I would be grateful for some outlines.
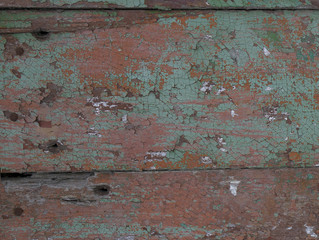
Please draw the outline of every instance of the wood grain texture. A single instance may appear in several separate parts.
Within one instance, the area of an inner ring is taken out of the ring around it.
[[[7,11],[0,14],[0,47],[1,95],[0,106],[1,142],[0,147],[1,169],[6,172],[120,170],[221,168],[253,168],[311,166],[319,165],[319,114],[318,57],[319,11],[175,11],[161,12],[139,11],[75,11],[59,12]]]
[[[112,8],[113,9],[125,8],[130,9],[184,9],[238,9],[280,9],[284,8],[297,9],[318,9],[319,5],[319,0],[239,0],[174,0],[90,0],[86,1],[80,0],[2,0],[0,3],[0,7],[5,8],[42,8],[83,9],[87,8],[106,9]]]
[[[2,176],[0,203],[1,239],[5,240],[18,239],[65,239],[116,239],[120,240],[157,239],[260,239],[316,239],[319,234],[319,190],[318,186],[319,176],[319,169],[284,169],[280,170],[237,170],[169,172],[120,173],[35,174],[21,178]]]

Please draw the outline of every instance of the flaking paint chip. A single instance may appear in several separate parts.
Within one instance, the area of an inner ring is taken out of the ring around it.
[[[264,47],[263,50],[263,52],[265,56],[269,56],[270,54],[271,53],[267,50],[268,49]]]

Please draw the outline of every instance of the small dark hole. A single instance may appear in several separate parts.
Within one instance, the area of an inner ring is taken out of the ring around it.
[[[19,216],[21,216],[23,214],[24,210],[22,208],[18,207],[14,208],[13,212],[14,210],[14,215]]]
[[[59,148],[58,147],[57,143],[53,144],[51,147],[55,148]]]
[[[22,56],[24,53],[24,49],[21,47],[17,47],[15,51],[17,52],[15,53],[19,56]]]
[[[93,189],[94,193],[98,195],[108,195],[110,192],[110,187],[107,185],[97,185],[99,186],[95,186]]]
[[[18,114],[14,113],[11,113],[9,119],[10,117],[10,120],[15,122],[16,121],[17,121],[19,117]]]
[[[41,29],[33,33],[33,36],[39,40],[44,40],[48,38],[50,33],[48,31]]]

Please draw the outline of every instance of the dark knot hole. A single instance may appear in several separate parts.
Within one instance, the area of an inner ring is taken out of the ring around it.
[[[98,185],[94,187],[93,190],[95,194],[103,196],[108,195],[110,192],[110,188],[111,190],[110,186],[106,185]]]
[[[44,40],[48,38],[50,34],[50,32],[46,30],[42,29],[40,29],[36,31],[33,33],[33,36],[39,40]]]

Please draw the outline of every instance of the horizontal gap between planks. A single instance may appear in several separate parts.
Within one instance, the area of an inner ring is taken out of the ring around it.
[[[33,172],[0,172],[0,178],[19,178],[30,177],[34,174],[45,174],[43,175],[50,174],[82,174],[105,173],[146,173],[169,172],[205,172],[230,171],[253,170],[257,171],[276,170],[289,169],[293,170],[308,169],[319,169],[319,166],[306,166],[304,167],[266,167],[268,168],[262,167],[255,167],[233,168],[216,168],[196,169],[198,168],[190,169],[171,169],[173,170],[168,169],[146,170],[103,170],[81,171],[51,171],[45,172],[41,171]]]

